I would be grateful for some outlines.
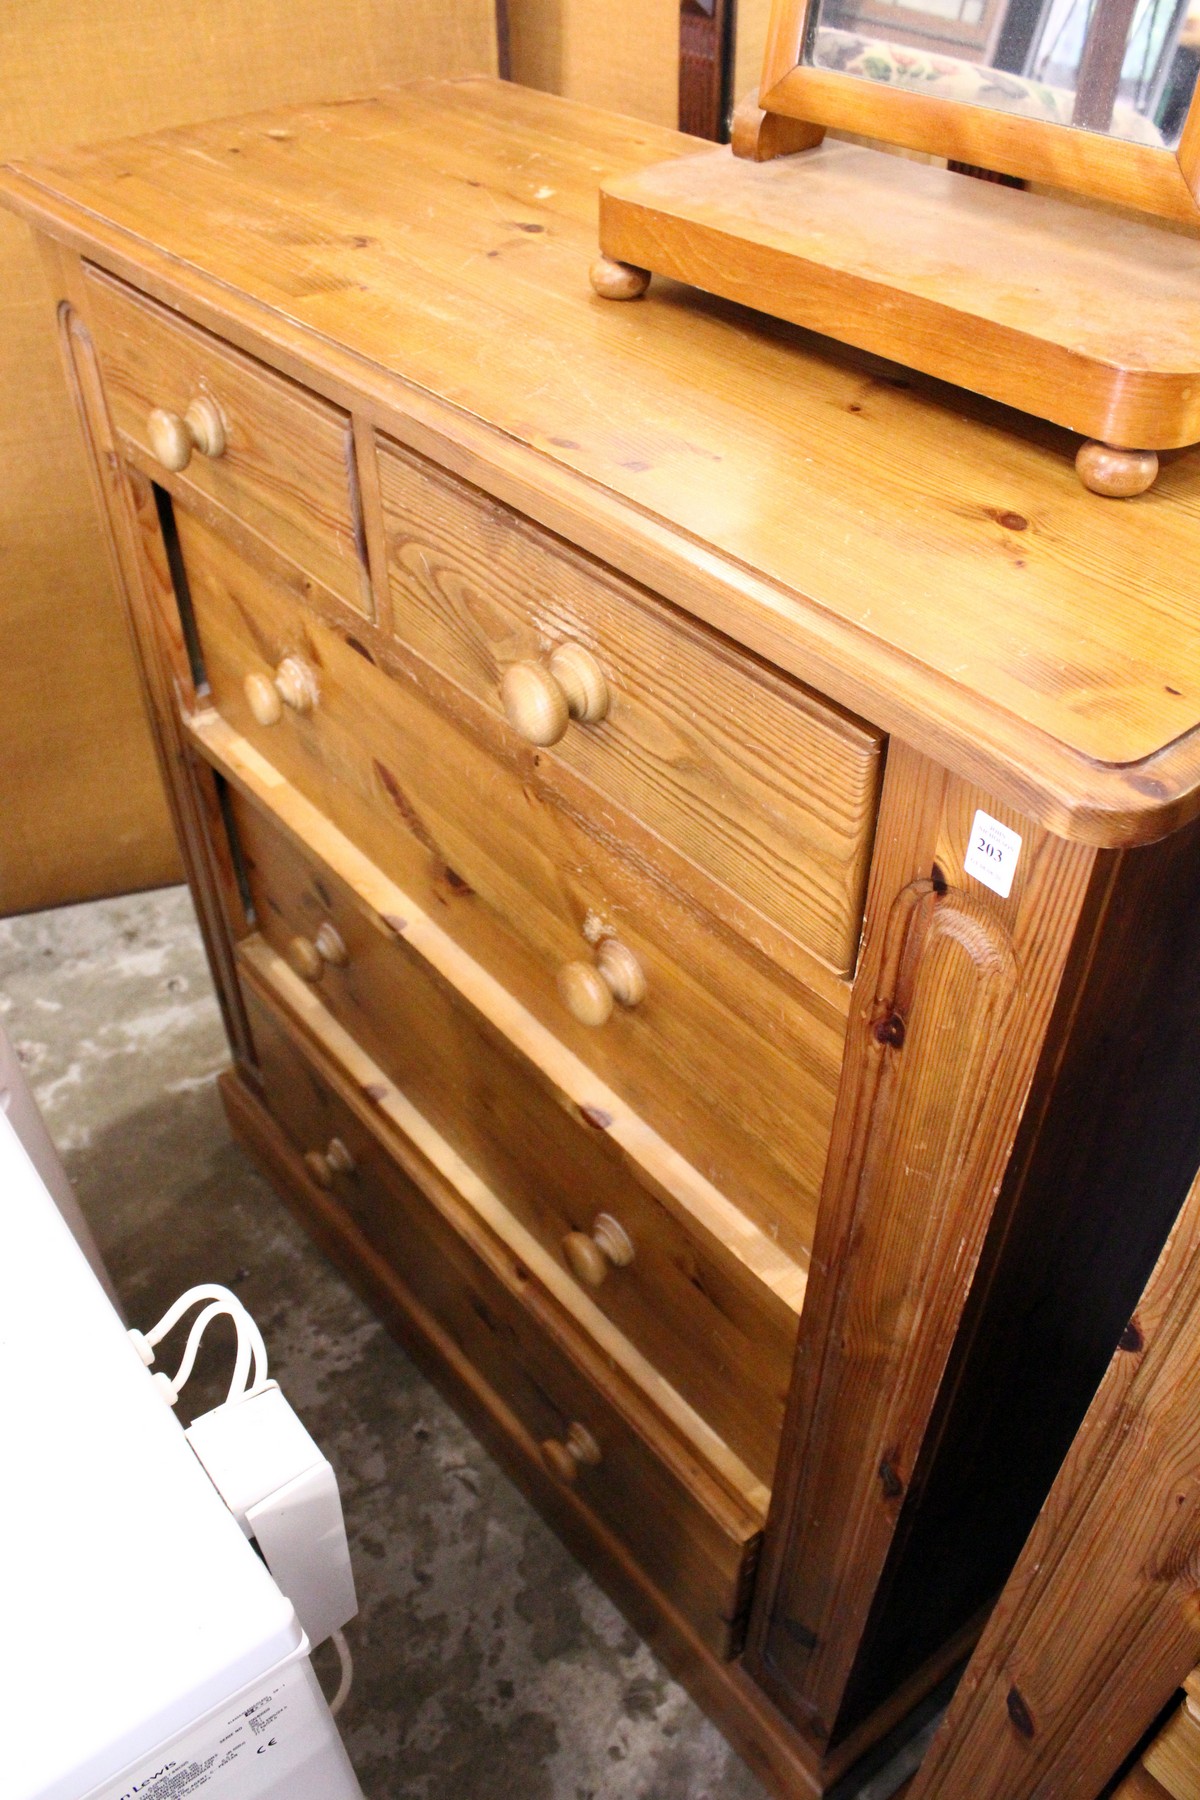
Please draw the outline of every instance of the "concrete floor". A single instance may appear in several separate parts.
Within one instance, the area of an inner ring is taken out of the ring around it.
[[[342,1717],[345,1741],[369,1800],[765,1800],[763,1789],[301,1231],[228,1134],[214,1082],[228,1055],[187,892],[175,889],[0,922],[0,1021],[13,1039],[133,1325],[149,1326],[181,1290],[203,1278],[235,1286],[265,1332],[273,1372],[336,1468],[341,1484],[362,1610],[348,1631],[356,1663],[355,1685]],[[228,1365],[215,1344],[184,1397],[194,1413],[219,1400]],[[335,1679],[327,1648],[316,1660],[330,1687]],[[862,1791],[874,1799],[892,1790],[888,1778]]]

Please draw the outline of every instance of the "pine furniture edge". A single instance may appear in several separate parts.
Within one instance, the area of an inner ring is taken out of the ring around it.
[[[297,380],[302,380],[382,432],[471,481],[486,473],[487,490],[650,587],[830,698],[1009,801],[1028,818],[1061,836],[1107,849],[1154,842],[1200,814],[1200,722],[1141,760],[1125,764],[1098,762],[809,600],[697,541],[691,534],[468,411],[452,404],[55,192],[30,163],[0,165],[0,200],[33,228]],[[681,154],[695,142],[680,136]]]

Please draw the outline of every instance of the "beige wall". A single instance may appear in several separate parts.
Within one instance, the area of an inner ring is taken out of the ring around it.
[[[679,0],[521,0],[508,0],[514,80],[665,126],[675,126],[678,118]]]
[[[771,0],[737,0],[733,93],[735,102],[759,87]]]
[[[90,494],[78,431],[60,370],[44,281],[28,232],[5,214],[0,218],[0,795],[0,914],[172,878],[177,868],[127,646]],[[185,7],[154,0],[10,0],[0,7],[0,159],[286,102],[364,92],[415,74],[496,68],[492,0],[193,0]]]
[[[678,114],[679,0],[509,0],[514,80],[664,125],[675,126]],[[735,100],[758,87],[771,0],[737,0],[733,93]]]

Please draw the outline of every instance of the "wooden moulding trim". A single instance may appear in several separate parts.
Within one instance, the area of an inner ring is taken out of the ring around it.
[[[1189,223],[1198,223],[1198,208],[1193,192],[1196,132],[1186,130],[1178,156],[1168,148],[1130,142],[1044,120],[1020,117],[997,109],[907,92],[834,71],[799,64],[801,33],[791,30],[771,45],[772,65],[759,102],[762,109],[1049,184]]]
[[[44,188],[31,175],[0,166],[0,190],[30,224],[314,391],[364,416],[374,428],[488,491],[728,635],[837,703],[939,760],[1059,836],[1103,848],[1127,848],[1161,839],[1200,813],[1200,725],[1130,765],[1101,763],[980,697],[966,696],[950,678],[871,637],[811,599],[782,587],[585,475],[269,308]]]
[[[458,1153],[454,1150],[318,1000],[310,987],[259,937],[243,940],[238,955],[270,996],[294,1016],[350,1085],[370,1098],[372,1116],[385,1120],[425,1159],[579,1326],[607,1359],[625,1375],[747,1509],[757,1530],[764,1524],[771,1492],[596,1306]]]
[[[808,1273],[671,1147],[426,915],[420,906],[394,883],[214,711],[192,717],[186,725],[201,754],[252,801],[263,807],[306,854],[316,853],[355,894],[376,929],[391,939],[397,935],[386,919],[404,920],[403,939],[537,1068],[573,1111],[584,1108],[610,1116],[607,1134],[643,1174],[648,1184],[692,1228],[699,1227],[799,1317],[803,1307]]]

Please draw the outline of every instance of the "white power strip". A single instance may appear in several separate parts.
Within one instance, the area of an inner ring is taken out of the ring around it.
[[[255,1541],[277,1585],[292,1603],[310,1643],[316,1646],[341,1628],[358,1610],[340,1496],[334,1471],[273,1380],[245,1397],[229,1402],[196,1419],[185,1432],[193,1450],[246,1535]]]

